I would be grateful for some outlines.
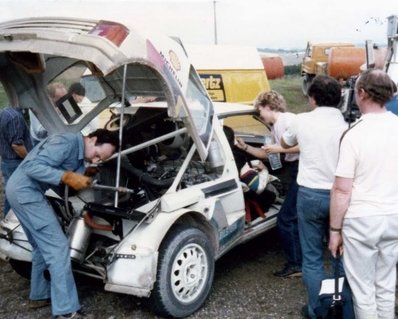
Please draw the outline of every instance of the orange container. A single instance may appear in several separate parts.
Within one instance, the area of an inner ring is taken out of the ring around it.
[[[284,66],[281,57],[277,56],[267,57],[269,56],[262,56],[261,58],[264,68],[265,71],[269,80],[282,78],[284,75]]]
[[[356,75],[360,73],[360,66],[366,62],[366,55],[365,48],[351,47],[333,47],[330,51],[328,59],[328,67],[327,74],[337,79],[347,79],[351,76]]]

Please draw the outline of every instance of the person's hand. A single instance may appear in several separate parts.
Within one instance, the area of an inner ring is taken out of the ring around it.
[[[81,174],[70,171],[67,171],[63,174],[62,178],[62,182],[67,185],[78,191],[88,187],[91,185],[92,181],[90,177],[85,176]]]
[[[238,148],[243,150],[246,151],[248,146],[244,141],[244,140],[239,137],[236,137],[236,145]]]
[[[328,248],[333,256],[334,257],[336,257],[337,253],[338,250],[341,256],[343,253],[343,241],[341,232],[330,231],[330,235]]]
[[[267,155],[270,154],[274,153],[278,153],[280,152],[279,147],[280,149],[280,146],[276,144],[271,144],[273,145],[265,145],[261,147],[265,152]]]
[[[255,170],[260,171],[264,170],[266,168],[264,164],[261,160],[256,160],[251,162],[252,166]]]

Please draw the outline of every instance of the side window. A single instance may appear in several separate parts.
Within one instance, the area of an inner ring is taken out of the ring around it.
[[[51,81],[47,86],[47,92],[49,97],[63,122],[68,125],[77,124],[83,121],[87,122],[81,132],[86,135],[100,127],[101,127],[100,119],[96,114],[90,113],[106,96],[100,84],[100,80],[91,72],[86,63],[76,63],[64,71]]]
[[[331,48],[325,48],[324,53],[326,56],[329,56]]]
[[[204,151],[200,148],[208,149],[211,140],[212,130],[212,122],[214,113],[213,106],[199,77],[192,67],[191,68],[186,97],[187,99],[187,104],[195,130],[192,132],[193,136],[198,138],[197,141],[199,152],[203,157]]]

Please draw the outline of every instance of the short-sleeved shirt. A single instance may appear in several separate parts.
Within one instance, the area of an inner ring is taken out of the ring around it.
[[[300,148],[299,167],[297,182],[300,186],[316,189],[330,190],[334,181],[334,175],[337,163],[340,137],[348,127],[339,109],[332,107],[321,106],[316,108],[310,112],[302,113],[297,115],[295,120],[283,135],[283,139],[285,143],[292,146],[298,144]]]
[[[288,112],[284,112],[286,113],[280,113],[277,120],[274,124],[271,130],[271,132],[277,144],[280,145],[281,138],[283,134],[288,128],[294,120],[296,116],[295,114]],[[295,161],[299,159],[299,153],[286,153],[285,156],[285,161],[290,162],[291,162]]]
[[[24,145],[29,152],[32,148],[30,133],[20,109],[14,108],[10,106],[6,106],[0,114],[0,156],[4,159],[14,160],[15,159],[22,159],[15,152],[12,148],[12,144],[19,145]]]
[[[341,143],[339,159],[335,174],[336,176],[353,179],[353,185],[350,204],[347,212],[345,218],[365,217],[366,216],[398,214],[398,117],[390,112],[382,113],[369,113],[362,116],[359,122],[346,132]]]

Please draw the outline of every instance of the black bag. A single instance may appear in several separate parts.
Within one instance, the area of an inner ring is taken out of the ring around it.
[[[319,306],[315,309],[316,319],[355,319],[355,316],[353,308],[352,297],[351,290],[345,277],[339,277],[338,271],[338,267],[335,267],[335,272],[333,280],[334,287],[334,291],[330,292],[322,293],[322,288],[319,297]],[[330,284],[330,279],[326,279],[322,281],[323,287],[328,283]],[[341,283],[343,281],[342,287],[340,290]],[[340,258],[338,255],[336,258]]]

